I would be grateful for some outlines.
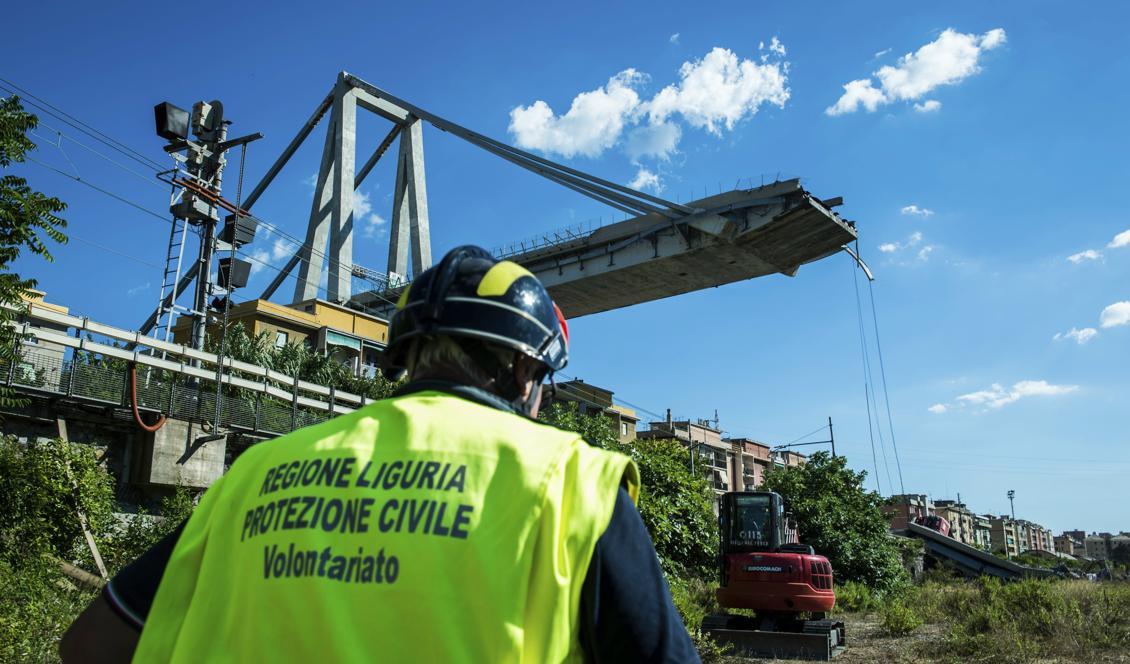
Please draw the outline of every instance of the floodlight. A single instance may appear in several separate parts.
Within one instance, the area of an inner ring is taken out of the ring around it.
[[[154,107],[156,130],[157,135],[170,141],[184,140],[188,138],[189,126],[189,113],[184,109],[178,107],[169,102],[161,102]]]

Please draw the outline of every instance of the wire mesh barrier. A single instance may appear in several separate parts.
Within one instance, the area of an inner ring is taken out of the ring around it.
[[[63,351],[35,350],[25,347],[17,362],[0,362],[0,374],[5,384],[21,392],[43,395],[55,395],[98,404],[128,408],[133,406],[130,385],[130,363],[119,358],[103,357],[81,351],[73,353],[74,358],[66,359]],[[293,392],[290,401],[225,384],[222,395],[219,428],[268,435],[279,435],[330,419],[331,401],[325,410],[298,404],[299,397],[313,397],[301,389]],[[205,424],[215,430],[215,382],[186,376],[170,371],[145,367],[137,367],[136,398],[139,411]]]

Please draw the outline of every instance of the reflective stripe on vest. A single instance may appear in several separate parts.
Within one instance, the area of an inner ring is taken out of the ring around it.
[[[636,499],[639,473],[628,457],[589,446],[579,436],[445,394],[425,392],[377,402],[355,412],[250,448],[205,494],[171,555],[133,661],[271,661],[552,662],[581,660],[578,617],[582,584],[596,543],[609,521],[622,480]]]

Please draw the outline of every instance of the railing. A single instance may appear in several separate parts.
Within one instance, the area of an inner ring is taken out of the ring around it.
[[[586,238],[602,227],[602,223],[599,222],[595,225],[590,221],[586,223],[580,223],[544,233],[511,243],[502,247],[497,247],[491,252],[496,258],[503,259],[523,254],[534,250],[558,245]]]
[[[129,407],[132,399],[129,389],[129,366],[102,358],[63,359],[59,353],[24,351],[16,364],[0,363],[0,369],[7,385],[19,390],[72,398],[78,401],[96,402],[112,406]],[[141,366],[137,371],[137,399],[139,411],[160,412],[169,417],[192,421],[211,421],[215,416],[215,382],[199,380],[193,382],[176,373]],[[303,407],[258,393],[246,394],[222,394],[220,428],[275,435],[279,435],[329,419],[329,412]]]
[[[19,362],[0,364],[0,382],[18,389],[116,406],[130,406],[129,381],[130,364],[136,366],[138,408],[176,418],[211,421],[215,416],[217,367],[222,364],[219,377],[222,389],[220,427],[278,435],[352,411],[369,401],[365,397],[301,380],[268,368],[218,356],[175,344],[31,304],[25,316],[27,321],[15,327],[27,339]],[[95,334],[128,346],[100,343],[92,338]]]

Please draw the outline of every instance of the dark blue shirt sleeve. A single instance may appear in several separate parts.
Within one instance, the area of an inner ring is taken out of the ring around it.
[[[103,589],[102,594],[113,610],[127,623],[139,630],[143,627],[170,556],[186,524],[182,523],[174,530],[134,561],[119,571],[107,584]]]
[[[674,605],[648,532],[628,492],[620,488],[610,523],[598,541],[586,576],[581,599],[581,639],[588,661],[600,664],[611,662],[701,662],[683,622]]]

